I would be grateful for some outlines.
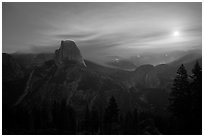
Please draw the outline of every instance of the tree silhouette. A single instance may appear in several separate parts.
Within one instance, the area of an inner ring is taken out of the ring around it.
[[[169,97],[170,104],[169,108],[173,113],[176,116],[180,118],[181,118],[185,117],[189,110],[189,101],[190,103],[191,96],[190,92],[189,87],[188,75],[186,70],[183,64],[179,67],[179,68],[177,72],[176,78],[174,80],[172,90],[170,94],[170,99]]]
[[[100,123],[99,119],[99,115],[97,109],[93,106],[91,110],[91,114],[90,125],[92,134],[96,134],[98,132],[99,128],[99,121]]]
[[[198,62],[196,62],[196,63],[193,69],[192,68],[192,73],[191,77],[193,81],[192,81],[190,85],[191,89],[190,87],[192,94],[192,106],[193,118],[192,129],[193,134],[202,134],[202,70]]]
[[[197,62],[194,67],[192,71],[191,79],[189,79],[183,63],[177,72],[177,75],[174,81],[172,91],[170,95],[170,109],[173,113],[174,115],[177,119],[175,124],[178,125],[177,130],[178,134],[201,134],[202,122],[202,73],[201,68]]]
[[[133,111],[133,134],[138,134],[138,111],[136,107]]]
[[[122,123],[123,125],[124,134],[129,135],[134,135],[138,134],[138,112],[136,108],[132,111],[128,111],[125,116],[124,120],[123,120],[124,122]]]
[[[177,119],[175,125],[176,126],[178,126],[176,130],[177,133],[180,134],[189,134],[190,129],[191,131],[192,119],[192,98],[191,91],[189,88],[189,81],[187,72],[183,64],[178,68],[177,74],[174,80],[172,89],[169,100],[170,104],[169,108],[173,114],[173,116]]]
[[[116,131],[118,127],[118,122],[119,122],[118,118],[119,114],[118,115],[119,111],[119,110],[116,102],[114,97],[112,96],[109,101],[108,107],[105,109],[104,120],[104,130],[105,134],[118,134],[115,132],[119,132],[117,131]]]
[[[58,130],[60,127],[60,103],[56,103],[58,102],[56,100],[53,104],[52,110],[52,114],[53,126]]]
[[[83,125],[82,129],[83,128],[84,131],[85,129],[86,134],[90,134],[90,120],[91,120],[89,107],[87,103],[85,110],[85,115]]]
[[[133,116],[131,112],[129,111],[128,111],[125,116],[124,127],[124,134],[128,135],[132,135],[133,133],[133,128],[134,130],[133,124],[134,126],[133,120]]]
[[[53,123],[55,126],[57,130],[58,134],[76,134],[76,114],[73,108],[69,105],[67,105],[66,100],[64,100],[60,103],[58,103],[54,102],[53,107],[52,113],[53,117]]]

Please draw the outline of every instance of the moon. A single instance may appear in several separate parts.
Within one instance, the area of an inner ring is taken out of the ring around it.
[[[173,34],[173,36],[178,37],[180,34],[180,32],[178,31],[174,31]]]

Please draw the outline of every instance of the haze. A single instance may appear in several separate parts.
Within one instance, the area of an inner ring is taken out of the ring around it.
[[[139,57],[144,54],[161,54],[166,56],[171,53],[196,51],[202,49],[202,3],[3,3],[2,25],[3,31],[3,47],[2,45],[3,52],[11,53],[18,52],[32,53],[47,52],[54,52],[55,49],[59,47],[61,40],[74,40],[79,47],[84,57],[87,59],[103,63],[109,60],[110,57],[115,57],[130,58],[135,56]]]

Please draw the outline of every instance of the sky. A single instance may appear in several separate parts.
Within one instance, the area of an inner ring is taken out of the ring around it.
[[[74,40],[81,51],[84,58],[97,61],[106,61],[109,57],[116,56],[127,58],[134,56],[139,56],[146,53],[163,54],[165,55],[170,52],[183,51],[200,50],[202,47],[202,3],[161,3],[157,2],[153,3],[144,3],[140,2],[130,3],[52,3],[10,3],[2,3],[2,51],[7,53],[22,52],[36,53],[43,52],[54,52],[55,48],[59,48],[61,40]]]

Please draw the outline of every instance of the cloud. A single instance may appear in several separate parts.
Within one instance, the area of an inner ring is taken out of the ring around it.
[[[35,45],[31,46],[31,48],[26,52],[31,53],[54,53],[57,48],[58,50],[59,46],[60,45],[46,45],[48,46],[44,45],[40,45],[38,46]]]
[[[84,39],[87,39],[96,35],[98,33],[94,32],[90,32],[81,31],[77,32],[70,33],[58,34],[54,36],[60,39],[71,39],[69,38],[73,39],[78,40]]]

